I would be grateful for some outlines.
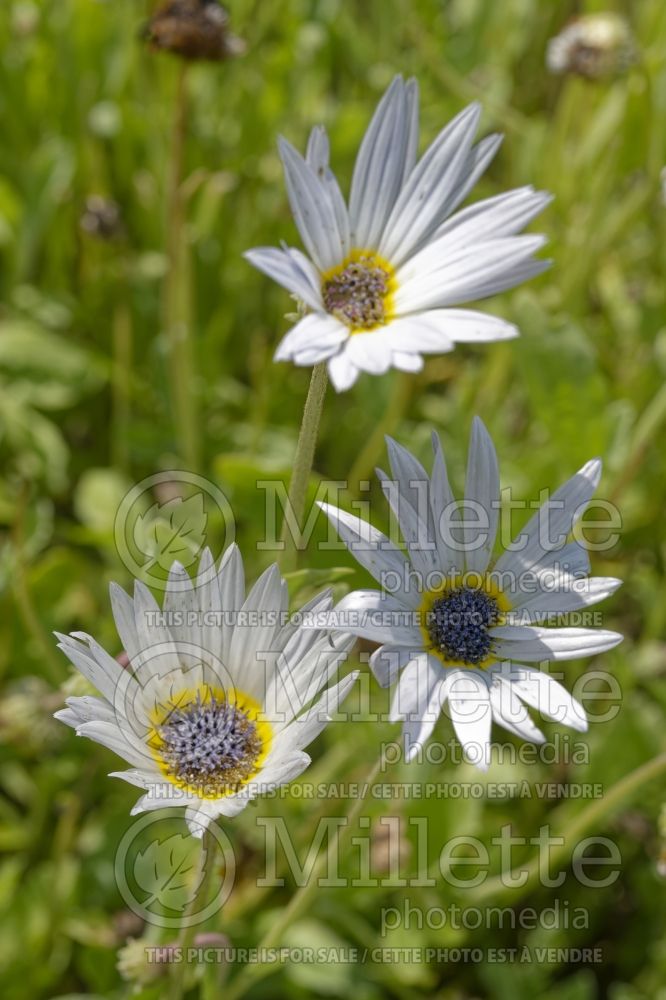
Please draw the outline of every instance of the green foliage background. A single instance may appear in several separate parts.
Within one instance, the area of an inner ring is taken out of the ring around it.
[[[666,418],[666,210],[660,173],[666,160],[666,9],[660,0],[622,3],[642,55],[627,75],[597,83],[550,77],[545,68],[545,44],[573,14],[600,4],[527,0],[229,0],[234,28],[247,42],[247,54],[232,62],[191,68],[185,154],[187,213],[180,278],[191,302],[201,472],[226,491],[237,517],[237,534],[253,577],[272,557],[254,546],[264,518],[256,480],[288,475],[310,372],[272,363],[272,351],[287,326],[288,297],[242,261],[243,249],[295,240],[274,140],[282,132],[302,148],[312,123],[329,127],[335,172],[347,183],[361,133],[381,92],[396,72],[418,75],[422,93],[422,133],[428,139],[471,98],[484,102],[483,131],[505,131],[505,144],[475,193],[479,198],[530,182],[557,195],[536,228],[549,234],[553,269],[528,286],[483,305],[520,325],[521,340],[430,359],[420,377],[362,377],[350,393],[327,397],[314,478],[369,480],[375,464],[386,464],[381,434],[389,430],[429,463],[429,430],[440,431],[457,488],[461,487],[471,414],[483,416],[498,447],[503,482],[522,498],[557,485],[594,454],[606,459],[601,494],[619,504],[624,521],[621,542],[592,560],[596,574],[623,577],[625,585],[603,608],[606,624],[627,634],[625,643],[596,662],[614,673],[622,687],[621,709],[613,721],[589,728],[589,765],[493,766],[486,780],[462,764],[398,766],[393,780],[594,781],[606,788],[665,749],[664,624],[666,616],[663,429]],[[113,857],[137,792],[105,777],[118,761],[50,719],[71,672],[50,639],[52,629],[91,631],[113,653],[119,652],[108,605],[108,581],[130,582],[114,545],[113,520],[119,501],[133,483],[157,471],[182,467],[169,392],[160,301],[167,243],[165,202],[174,101],[181,67],[170,55],[150,53],[138,38],[148,7],[137,0],[7,0],[0,6],[0,528],[1,672],[0,937],[3,997],[128,996],[115,967],[118,948],[142,930],[129,920],[113,878]],[[604,946],[605,963],[288,965],[256,988],[256,996],[411,997],[574,1000],[652,1000],[666,995],[660,781],[652,781],[597,816],[586,832],[611,835],[623,854],[622,876],[608,889],[583,889],[570,874],[558,890],[533,885],[486,903],[543,909],[559,898],[591,911],[588,930],[400,930],[379,938],[380,906],[443,906],[468,898],[447,886],[322,889],[309,915],[291,930],[288,943],[411,947]],[[432,859],[445,838],[464,833],[489,841],[506,822],[518,836],[534,836],[543,824],[565,831],[591,802],[489,798],[463,802],[369,801],[365,813],[430,817]],[[245,866],[233,899],[214,925],[238,945],[253,945],[292,893],[292,886],[261,893],[253,886],[262,861],[257,814],[283,815],[305,844],[321,812],[334,812],[338,803],[309,803],[293,796],[248,809],[229,830]],[[364,722],[343,731],[332,725],[316,745],[309,780],[358,780],[393,727]],[[119,203],[123,230],[113,241],[94,239],[79,226],[86,199],[96,193]],[[346,553],[317,552],[314,540],[301,565],[353,567]],[[385,526],[386,507],[373,485],[372,518]],[[569,684],[587,664],[565,664]],[[437,734],[448,741],[451,724],[443,718]],[[164,996],[161,982],[141,995]],[[349,586],[365,582],[355,568]]]

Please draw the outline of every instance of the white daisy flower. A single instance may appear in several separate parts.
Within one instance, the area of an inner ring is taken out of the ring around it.
[[[194,582],[179,563],[172,565],[162,610],[144,584],[136,582],[133,600],[118,585],[111,585],[111,601],[118,632],[130,662],[126,670],[87,634],[58,635],[60,648],[100,693],[100,697],[71,697],[57,718],[123,757],[133,767],[112,774],[144,790],[131,813],[184,805],[189,829],[197,837],[215,817],[236,815],[255,797],[296,778],[312,761],[304,749],[321,732],[359,675],[354,671],[319,695],[347,656],[355,638],[306,628],[297,619],[289,620],[287,586],[275,564],[264,572],[245,597],[244,568],[238,548],[232,545],[216,570],[209,550],[204,553]],[[331,594],[320,595],[300,610],[304,618],[331,608]]]
[[[596,628],[547,626],[565,614],[582,610],[615,592],[621,580],[591,576],[587,552],[569,537],[599,482],[602,463],[595,458],[584,466],[544,504],[510,546],[494,560],[493,556],[499,520],[499,476],[495,448],[479,418],[473,424],[464,500],[459,505],[452,496],[439,439],[433,434],[434,464],[431,478],[409,451],[387,438],[393,480],[378,470],[384,492],[397,517],[406,547],[406,554],[367,522],[329,505],[320,504],[351,552],[385,589],[356,591],[343,599],[326,622],[383,645],[371,655],[371,667],[383,687],[398,681],[391,707],[392,721],[403,720],[407,757],[412,759],[431,732],[446,701],[456,734],[470,760],[483,769],[488,766],[492,720],[524,739],[543,743],[544,737],[529,715],[525,704],[581,732],[588,728],[583,708],[553,676],[533,664],[572,659],[606,651],[622,641],[621,634]]]
[[[482,109],[477,103],[469,106],[448,124],[418,161],[418,90],[416,81],[396,77],[380,102],[362,142],[355,165],[348,206],[329,167],[329,143],[323,127],[312,130],[305,159],[285,138],[278,140],[291,208],[308,256],[291,247],[252,249],[245,258],[296,296],[309,311],[287,334],[277,349],[275,358],[307,366],[326,361],[331,381],[338,392],[350,387],[362,371],[380,375],[392,367],[412,372],[423,368],[423,354],[449,352],[457,342],[482,343],[514,337],[519,331],[510,323],[482,312],[456,308],[459,304],[492,296],[541,273],[550,263],[533,257],[546,241],[541,235],[517,235],[551,200],[548,194],[525,187],[476,203],[454,215],[494,156],[502,138],[494,134],[473,145]]]

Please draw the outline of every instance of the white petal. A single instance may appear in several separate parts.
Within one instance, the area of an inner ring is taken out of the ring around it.
[[[387,345],[393,354],[394,364],[396,352],[408,353],[413,352],[418,356],[420,352],[428,354],[446,353],[453,349],[454,344],[444,325],[432,311],[401,316],[393,320],[382,329],[383,336]]]
[[[342,598],[333,612],[334,627],[364,638],[381,643],[386,642],[415,649],[423,648],[423,640],[418,624],[416,612],[406,607],[400,599],[374,590],[356,590]]]
[[[442,251],[449,253],[462,247],[485,242],[491,238],[512,236],[519,232],[552,201],[552,195],[546,192],[538,192],[530,187],[524,187],[475,203],[446,221],[434,235],[434,240],[446,236],[447,240],[442,245]]]
[[[392,350],[392,363],[393,367],[401,371],[412,373],[418,373],[423,369],[424,363],[423,358],[418,354],[410,354],[403,351],[398,351]]]
[[[313,364],[321,360],[326,360],[338,350],[340,346],[349,336],[349,329],[335,317],[320,313],[312,313],[307,315],[296,324],[285,336],[279,345],[275,353],[275,361],[295,360],[298,355],[305,350],[316,353],[316,358],[306,363]]]
[[[344,349],[328,360],[328,374],[334,389],[338,392],[346,391],[355,383],[360,373],[359,369],[352,361]]]
[[[445,696],[445,689],[442,681],[432,693],[431,700],[421,715],[406,719],[403,723],[402,732],[405,755],[408,762],[415,758],[430,736],[435,726],[442,708],[442,700]]]
[[[317,505],[323,510],[354,557],[380,584],[409,608],[416,608],[420,602],[420,594],[410,584],[410,565],[403,554],[389,539],[370,524],[333,506],[321,502]]]
[[[533,255],[545,244],[545,237],[529,235],[495,239],[456,251],[449,255],[442,251],[441,240],[429,244],[396,274],[397,288],[394,299],[394,309],[398,315],[456,305],[463,302],[482,299],[506,290],[539,273],[549,266],[549,261],[533,259]]]
[[[414,716],[422,719],[431,701],[431,697],[436,687],[444,682],[445,675],[439,660],[423,651],[412,659],[402,672],[393,697],[389,718],[392,722],[404,720]],[[438,707],[434,718],[440,713]]]
[[[283,759],[276,756],[271,762],[266,765],[247,788],[246,794],[250,798],[269,793],[276,788],[287,783],[300,775],[311,763],[311,759],[308,754],[298,750]],[[238,797],[243,796],[242,791]]]
[[[53,714],[53,717],[59,721],[72,728],[76,729],[81,722],[79,715],[71,709],[68,708],[59,710]]]
[[[389,331],[403,324],[406,334],[410,324],[415,321],[431,330],[431,347],[425,344],[417,349],[428,353],[448,350],[456,343],[485,343],[512,339],[520,335],[517,327],[501,318],[477,311],[464,309],[435,309],[406,316],[392,323]],[[418,326],[413,333],[418,337]],[[448,342],[451,347],[445,347]]]
[[[131,764],[143,769],[151,766],[153,759],[147,747],[131,733],[128,726],[121,727],[118,722],[96,721],[89,721],[77,727],[77,735],[84,736],[108,748]]]
[[[483,771],[487,770],[490,760],[490,741],[492,717],[492,711],[487,680],[476,672],[471,670],[455,670],[448,673],[445,682],[450,714],[456,734],[468,759]]]
[[[206,830],[215,817],[212,815],[210,810],[206,808],[207,804],[202,799],[197,804],[192,806],[188,806],[185,812],[185,818],[190,834],[197,839],[202,839]],[[244,800],[241,809],[247,805],[247,800]]]
[[[568,574],[561,574],[556,577],[551,576],[547,587],[545,582],[546,576],[542,573],[543,582],[537,592],[524,595],[517,600],[512,597],[512,605],[515,617],[520,620],[514,622],[511,611],[507,616],[507,624],[526,624],[530,623],[543,624],[543,617],[558,615],[593,605],[613,594],[623,582],[617,578],[594,577],[575,577]]]
[[[538,564],[550,565],[553,561],[555,552],[563,553],[563,546],[575,523],[580,519],[598,484],[601,474],[601,460],[594,459],[581,468],[570,480],[552,494],[551,498],[533,516],[509,549],[500,556],[494,568],[496,573],[518,576]],[[549,547],[544,547],[544,539]]]
[[[136,658],[132,660],[132,665],[137,671],[146,676],[154,674],[164,675],[181,670],[181,660],[176,643],[168,626],[162,623],[162,612],[156,600],[146,585],[139,581],[135,581],[134,590],[134,616],[140,651]]]
[[[147,794],[143,796],[135,803],[130,812],[132,816],[146,812],[154,811],[164,809],[181,807],[189,802],[200,801],[193,796],[189,796],[180,791],[175,795],[165,792],[161,793],[152,788]]]
[[[472,104],[445,127],[412,171],[391,211],[379,249],[379,253],[398,267],[445,216],[466,164],[480,116],[480,105]]]
[[[318,286],[313,287],[311,282],[287,250],[270,247],[258,247],[244,253],[245,259],[254,266],[304,302],[310,308],[316,311],[323,309],[323,304]]]
[[[377,468],[376,472],[386,499],[397,517],[410,559],[416,572],[416,577],[420,582],[419,589],[423,592],[432,588],[434,572],[439,577],[439,557],[434,535],[434,529],[429,515],[428,498],[429,479],[421,480],[423,487],[418,512],[407,498],[415,492],[411,490],[406,496],[401,485],[395,480],[390,479],[382,470]]]
[[[331,634],[314,629],[310,630],[304,626],[303,631],[311,631],[316,641],[301,659],[289,658],[285,652],[276,658],[265,702],[264,712],[275,731],[279,731],[308,706],[334,674],[339,673],[355,642],[355,637],[346,633]]]
[[[117,630],[124,649],[131,661],[140,651],[140,648],[134,614],[134,605],[131,598],[118,584],[111,582],[109,589],[113,615]]]
[[[290,618],[282,627],[277,634],[275,640],[275,649],[283,652],[289,660],[299,661],[319,638],[317,631],[303,628],[301,623],[304,619],[329,610],[333,607],[332,591],[329,589],[316,595],[298,609],[299,619]]]
[[[462,572],[464,568],[464,553],[456,550],[450,542],[448,524],[452,523],[456,514],[456,504],[449,484],[445,461],[439,438],[433,431],[432,440],[434,459],[430,492],[430,501],[439,556],[441,572],[445,575]]]
[[[324,271],[340,263],[344,257],[335,214],[330,200],[325,189],[317,176],[294,147],[285,138],[279,138],[279,149],[285,172],[285,178],[290,203],[295,222],[308,252],[320,270]]]
[[[310,133],[306,150],[305,159],[308,165],[321,178],[329,165],[330,145],[326,131],[323,126],[315,126]]]
[[[351,248],[350,228],[348,211],[337,181],[329,166],[329,142],[325,129],[320,125],[311,130],[306,153],[306,161],[319,179],[329,198],[336,219],[343,255],[347,256]]]
[[[385,440],[393,479],[397,484],[400,494],[418,514],[426,527],[430,526],[430,517],[428,507],[428,494],[429,478],[425,469],[418,459],[406,448],[387,435]]]
[[[353,172],[350,197],[350,216],[352,224],[352,237],[355,247],[370,248],[377,246],[390,212],[398,196],[404,175],[408,145],[408,130],[413,124],[409,118],[404,82],[401,77],[396,77],[381,100],[361,144]]]
[[[119,721],[115,710],[111,704],[104,699],[91,696],[67,697],[66,702],[68,709],[54,715],[72,726],[71,719],[75,720],[73,724],[74,728],[86,722],[93,721],[103,721],[118,725]]]
[[[587,722],[585,712],[581,704],[567,692],[565,688],[548,673],[532,668],[513,665],[503,665],[502,675],[522,700],[548,718],[582,732],[587,731]]]
[[[465,495],[465,504],[472,505],[472,509],[467,509],[463,516],[468,526],[463,529],[464,536],[466,567],[469,572],[481,574],[485,574],[492,552],[496,536],[499,512],[499,472],[496,452],[492,441],[480,418],[474,417],[469,451]]]
[[[355,333],[349,337],[345,345],[345,352],[353,365],[359,370],[376,375],[384,374],[391,367],[391,350],[383,331],[383,327],[371,332]]]
[[[578,628],[545,628],[505,625],[490,630],[490,635],[494,638],[497,656],[503,659],[529,662],[538,661],[575,659],[581,657],[595,655],[613,648],[621,642],[624,637],[620,634],[609,630]]]
[[[233,818],[245,809],[250,799],[249,795],[240,793],[235,795],[229,795],[216,799],[197,799],[195,803],[189,806],[185,812],[185,817],[190,833],[198,839],[202,838],[203,834],[212,821],[221,816]]]
[[[169,631],[178,648],[179,655],[182,659],[184,649],[191,646],[200,651],[199,656],[203,649],[200,612],[198,596],[195,592],[194,585],[189,574],[179,562],[174,562],[169,571],[163,605],[163,610],[169,617]]]
[[[381,687],[390,687],[396,682],[402,669],[408,665],[414,658],[422,653],[422,643],[414,650],[400,646],[387,644],[381,646],[372,653],[369,662],[370,668]]]
[[[205,661],[212,666],[219,664],[222,656],[222,637],[224,629],[217,620],[222,610],[217,574],[212,554],[208,548],[203,552],[200,562],[196,582],[196,592],[197,606],[201,615],[200,629],[202,649]]]
[[[464,201],[495,156],[503,140],[503,136],[499,134],[492,134],[482,139],[469,153],[464,168],[461,172],[459,181],[451,195],[447,211],[449,215]]]
[[[539,744],[545,742],[545,736],[534,723],[524,705],[513,690],[511,684],[500,680],[490,686],[489,690],[492,709],[493,719],[510,732],[526,740]]]
[[[94,642],[89,636],[85,636],[85,644],[74,637],[64,635],[59,633],[55,633],[59,641],[58,645],[73,664],[110,703],[114,702],[118,689],[127,679],[124,669],[119,663],[107,654],[95,643],[95,651],[91,650],[89,642]]]
[[[273,564],[266,569],[252,587],[240,611],[240,619],[234,627],[229,656],[229,668],[238,687],[261,702],[265,698],[267,686],[267,654],[274,652],[274,638],[281,625],[282,597],[282,579],[277,565]]]
[[[405,159],[402,184],[406,182],[416,164],[418,155],[419,125],[419,92],[418,83],[415,78],[411,78],[406,82],[405,92],[407,107],[406,111],[407,129],[407,134],[405,142]]]
[[[409,664],[403,672],[396,689],[391,709],[391,720],[403,719],[403,739],[407,761],[413,760],[432,732],[441,712],[445,691],[444,673],[439,664],[433,657],[423,654],[420,658]]]
[[[109,772],[109,777],[116,777],[136,787],[148,789],[157,783],[165,780],[163,775],[155,770],[151,770],[136,768],[128,770]]]
[[[278,735],[275,742],[275,749],[276,757],[302,749],[310,744],[331,721],[331,717],[337,710],[340,703],[345,699],[358,677],[359,671],[353,671],[338,683],[325,691],[318,700],[309,710],[290,722]]]

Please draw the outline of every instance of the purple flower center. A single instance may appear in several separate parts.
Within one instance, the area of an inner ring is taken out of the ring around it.
[[[369,330],[384,323],[386,318],[386,298],[389,292],[390,274],[370,255],[364,255],[351,262],[323,282],[322,289],[323,300],[327,311],[355,330]]]

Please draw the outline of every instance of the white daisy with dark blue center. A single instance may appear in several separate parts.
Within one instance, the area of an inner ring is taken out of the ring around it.
[[[264,572],[246,595],[243,563],[236,545],[232,545],[216,568],[209,550],[204,553],[195,580],[176,562],[170,572],[162,609],[144,584],[136,582],[133,599],[113,583],[111,597],[115,623],[130,664],[126,669],[87,634],[59,635],[59,646],[100,695],[69,698],[57,717],[82,735],[108,747],[133,766],[112,774],[144,790],[132,813],[184,805],[188,824],[193,835],[200,837],[208,824],[220,816],[234,817],[254,798],[297,777],[312,761],[304,749],[323,730],[354,683],[357,671],[326,687],[338,671],[342,670],[355,637],[303,627],[309,616],[331,610],[333,598],[325,592],[301,609],[302,619],[289,617],[287,586],[275,564]]]
[[[384,492],[399,523],[405,552],[367,522],[330,505],[320,504],[349,550],[382,586],[382,590],[357,590],[343,599],[326,622],[381,644],[369,662],[383,687],[397,683],[390,712],[393,721],[403,720],[406,754],[411,760],[429,736],[445,703],[467,758],[484,770],[489,764],[492,720],[522,738],[541,743],[545,738],[530,717],[526,705],[581,732],[587,728],[585,710],[549,672],[534,665],[578,658],[610,650],[623,636],[607,629],[561,625],[566,616],[585,610],[613,593],[622,582],[616,578],[592,577],[586,549],[571,535],[599,483],[602,462],[590,460],[542,506],[504,552],[494,557],[500,510],[500,486],[496,451],[484,426],[477,417],[472,429],[464,501],[454,500],[439,439],[433,434],[434,462],[431,477],[409,451],[387,438],[392,478],[377,470]]]
[[[392,367],[411,372],[422,369],[424,354],[448,352],[459,342],[482,343],[513,338],[518,332],[514,325],[494,316],[457,306],[495,295],[541,273],[550,263],[534,256],[546,241],[542,235],[518,235],[551,199],[549,195],[527,186],[478,202],[454,215],[487,167],[501,144],[501,136],[491,135],[474,145],[482,110],[477,103],[466,108],[444,128],[419,160],[418,155],[418,89],[416,81],[396,77],[380,102],[362,142],[354,168],[348,205],[329,166],[329,143],[323,127],[312,130],[305,158],[285,139],[278,140],[291,208],[307,254],[289,246],[256,248],[245,254],[249,261],[292,293],[307,312],[281,341],[274,358],[305,366],[326,362],[331,381],[338,391],[348,389],[362,372],[380,375]]]

